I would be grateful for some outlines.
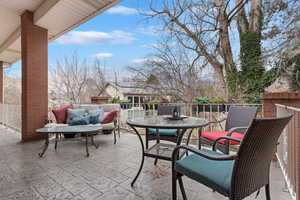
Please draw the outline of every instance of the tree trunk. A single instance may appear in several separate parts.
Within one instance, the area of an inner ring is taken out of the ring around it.
[[[228,91],[228,98],[230,101],[238,98],[238,87],[237,83],[238,79],[236,66],[234,62],[233,56],[229,35],[228,29],[230,24],[229,25],[228,17],[226,13],[226,5],[224,0],[216,0],[216,2],[219,8],[219,35],[221,47],[221,53],[224,60],[224,68],[226,73],[225,75],[226,79],[226,83]]]
[[[239,86],[240,84],[241,86],[244,97],[247,102],[258,103],[260,95],[264,90],[264,82],[263,80],[265,71],[261,57],[261,37],[262,23],[263,17],[261,9],[261,0],[251,0],[251,9],[249,19],[249,21],[246,16],[244,8],[240,10],[237,17],[237,21],[240,39],[240,48],[241,70]],[[242,0],[236,0],[237,5]]]

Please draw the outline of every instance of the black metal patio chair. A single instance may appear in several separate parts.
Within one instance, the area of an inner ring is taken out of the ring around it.
[[[213,146],[213,151],[203,149],[202,151],[186,145],[177,146],[173,152],[172,160],[172,190],[173,200],[177,199],[177,195],[176,191],[177,187],[177,180],[179,181],[179,185],[182,193],[183,199],[187,199],[182,180],[182,176],[186,176],[200,183],[201,183],[225,196],[230,200],[241,200],[264,187],[265,187],[266,199],[271,200],[269,178],[270,166],[273,155],[273,151],[277,144],[278,139],[286,125],[292,117],[292,114],[284,117],[278,118],[254,119],[252,123],[245,133],[245,136],[236,155],[225,155],[215,151],[216,140]],[[179,150],[185,150],[195,153],[179,160],[178,157]],[[219,140],[225,139],[228,140],[238,141],[240,140],[225,136],[218,139]]]
[[[257,107],[253,106],[230,106],[227,117],[223,119],[218,121],[213,121],[209,123],[211,124],[216,123],[220,123],[226,120],[225,126],[225,130],[223,131],[199,131],[199,149],[201,148],[202,144],[211,145],[213,145],[218,138],[226,136],[242,140],[243,137],[246,130],[252,121],[256,116],[257,112]],[[231,145],[238,145],[241,143],[234,140],[230,141],[226,140],[217,140],[219,141],[217,147],[219,150],[226,154],[229,154],[230,146]]]

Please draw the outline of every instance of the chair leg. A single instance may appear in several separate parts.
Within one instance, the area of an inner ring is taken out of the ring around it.
[[[155,157],[154,165],[156,166],[158,161],[157,157],[156,159]]]
[[[271,200],[270,190],[270,186],[268,183],[265,187],[266,198],[267,200]]]
[[[182,194],[183,200],[187,200],[187,198],[184,187],[183,183],[182,178],[180,175],[178,178],[180,189]]]
[[[114,128],[113,132],[114,136],[114,143],[115,145],[117,141],[116,136],[116,132]]]
[[[146,135],[145,144],[147,150],[149,146],[149,141]]]
[[[230,151],[230,149],[229,145],[230,144],[226,145],[225,150],[225,154],[229,155]]]
[[[172,200],[177,200],[177,174],[173,169],[172,172]]]

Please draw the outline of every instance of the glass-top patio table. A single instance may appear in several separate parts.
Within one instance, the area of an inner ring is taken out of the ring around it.
[[[93,136],[97,133],[102,130],[102,126],[96,125],[91,126],[89,125],[80,125],[76,126],[59,126],[47,127],[41,128],[36,130],[36,132],[42,134],[46,134],[44,150],[38,155],[41,157],[43,156],[47,149],[49,144],[49,135],[51,134],[55,134],[55,151],[57,148],[57,144],[59,135],[62,134],[81,134],[85,136],[86,144],[86,153],[87,157],[89,157],[88,144],[88,139],[90,136],[92,144],[97,148],[98,148],[98,145],[95,144]]]
[[[207,119],[192,117],[187,117],[181,120],[172,120],[165,116],[146,116],[127,120],[127,124],[134,130],[139,139],[142,149],[142,159],[139,170],[135,177],[131,183],[131,186],[133,186],[139,175],[143,167],[144,161],[144,157],[152,157],[152,158],[165,160],[172,161],[172,154],[173,150],[176,146],[181,144],[184,136],[187,132],[187,137],[186,144],[188,144],[192,133],[195,128],[200,129],[201,132],[202,127],[206,126],[208,123]],[[147,149],[145,149],[144,143],[140,133],[138,132],[137,128],[152,128],[156,129],[157,143]],[[176,144],[164,143],[160,141],[159,129],[177,129],[177,140]],[[182,156],[187,152],[183,151],[179,155]]]

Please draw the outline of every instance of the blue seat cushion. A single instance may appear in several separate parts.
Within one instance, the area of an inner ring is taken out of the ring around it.
[[[231,180],[234,162],[235,161],[222,161],[210,160],[195,154],[186,157],[181,160],[176,161],[175,166],[175,170],[181,174],[182,174],[213,189],[228,197],[231,186]],[[214,155],[212,156],[224,155],[217,152],[204,149],[200,151],[207,153]]]
[[[70,126],[83,125],[88,125],[90,122],[90,116],[88,115],[84,115],[86,116],[73,117],[75,118],[70,119],[69,124]]]
[[[87,114],[86,110],[84,109],[68,109],[67,112],[67,124],[71,124],[74,119],[75,118],[79,118],[83,116],[86,116]]]
[[[166,136],[177,136],[177,129],[160,129],[158,130],[159,134],[159,135]],[[156,129],[154,128],[148,128],[148,133],[152,135],[156,135],[157,133]]]

